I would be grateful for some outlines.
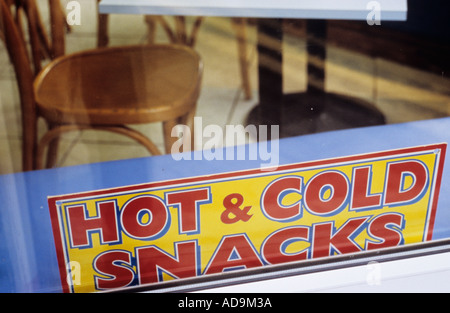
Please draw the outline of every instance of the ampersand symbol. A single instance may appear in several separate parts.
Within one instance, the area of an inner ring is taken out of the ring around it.
[[[249,221],[253,214],[249,215],[248,213],[252,206],[247,206],[242,209],[239,207],[243,204],[244,200],[243,195],[236,193],[235,194],[231,194],[224,199],[223,204],[226,209],[221,216],[221,221],[226,224],[231,224],[235,223],[239,221],[243,221],[245,222]],[[230,214],[235,216],[230,219]]]

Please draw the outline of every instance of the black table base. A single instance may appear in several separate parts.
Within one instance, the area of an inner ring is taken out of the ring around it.
[[[327,23],[323,20],[308,20],[307,25],[307,68],[308,76],[306,92],[295,94],[284,94],[282,89],[283,83],[283,73],[282,69],[283,57],[282,46],[283,34],[282,19],[259,19],[258,24],[258,48],[259,104],[252,110],[247,119],[247,125],[279,125],[280,129],[279,138],[329,131],[351,128],[384,124],[385,120],[384,115],[372,105],[360,99],[328,92],[325,91],[325,71],[326,49]]]
[[[337,130],[379,125],[385,124],[385,118],[383,114],[374,108],[371,104],[360,99],[341,95],[333,93],[327,93],[319,95],[311,93],[296,93],[283,95],[282,102],[278,105],[279,111],[272,115],[261,106],[259,105],[254,108],[247,117],[247,125],[279,125],[279,134],[280,138]]]

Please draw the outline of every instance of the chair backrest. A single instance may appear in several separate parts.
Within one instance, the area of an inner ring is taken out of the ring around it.
[[[51,59],[61,56],[65,54],[65,30],[70,28],[67,23],[62,5],[60,0],[57,1],[53,0],[49,0],[49,7],[51,27]]]
[[[61,3],[59,0],[49,0],[48,3],[49,15],[51,30],[51,36],[48,36],[46,29],[42,22],[41,13],[36,3],[36,0],[14,0],[16,8],[16,23],[19,27],[23,24],[22,17],[25,17],[28,28],[28,32],[35,71],[35,76],[42,69],[41,64],[42,60],[55,58],[65,54],[65,32],[66,24],[65,17]]]
[[[31,47],[31,53],[34,70],[34,74],[37,75],[40,71],[42,67],[40,62],[44,59],[49,58],[50,52],[50,45],[38,11],[35,0],[15,0],[16,14],[16,24],[19,28],[20,33],[23,35],[22,24],[24,24],[24,19],[28,27],[28,34]]]
[[[36,148],[36,143],[37,137],[36,133],[37,125],[37,117],[33,85],[34,76],[26,47],[24,39],[16,24],[11,11],[11,5],[6,3],[5,0],[0,0],[0,22],[3,35],[2,36],[12,64],[14,68],[19,89],[21,105],[21,109],[23,138],[23,161],[22,163],[24,172],[25,171],[34,169],[34,159]]]

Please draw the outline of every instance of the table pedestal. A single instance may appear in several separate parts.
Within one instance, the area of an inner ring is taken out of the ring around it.
[[[283,35],[281,19],[260,19],[258,23],[258,60],[259,82],[259,104],[250,113],[247,120],[247,124],[256,125],[280,125],[280,138],[306,134],[350,128],[378,125],[386,123],[382,113],[369,103],[362,100],[325,91],[326,28],[326,21],[318,20],[308,20],[307,33],[308,76],[307,89],[304,93],[288,94],[283,94],[282,53],[282,39]]]

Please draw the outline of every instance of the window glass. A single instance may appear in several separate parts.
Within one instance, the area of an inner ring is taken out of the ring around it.
[[[262,274],[261,267],[278,274],[317,261],[332,267],[343,256],[364,254],[360,265],[377,260],[371,252],[392,249],[443,241],[449,236],[447,189],[450,183],[446,170],[450,96],[450,83],[448,3],[441,1],[428,5],[418,1],[348,1],[339,5],[322,1],[303,5],[289,1],[272,2],[232,1],[221,5],[200,1],[181,6],[175,1],[66,0],[2,1],[2,39],[0,46],[0,198],[4,200],[0,215],[0,292],[80,292],[103,291],[142,286],[148,289],[192,288],[198,277],[205,288],[222,272],[225,286],[242,273],[249,281]]]

